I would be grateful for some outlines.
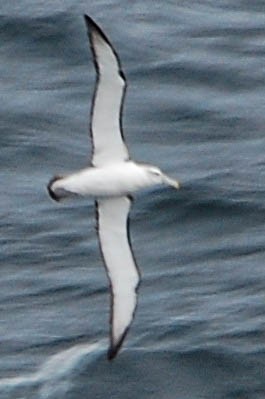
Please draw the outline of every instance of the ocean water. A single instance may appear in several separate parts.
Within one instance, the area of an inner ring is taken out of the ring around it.
[[[264,2],[239,0],[181,0],[120,2],[116,0],[80,1],[11,0],[0,4],[0,79],[1,91],[0,114],[0,222],[1,236],[0,269],[0,399],[158,398],[170,399],[263,399],[265,395],[265,206],[265,27]],[[110,38],[119,54],[129,83],[124,113],[124,133],[133,158],[156,164],[183,184],[180,191],[160,187],[137,194],[131,214],[131,234],[134,251],[142,276],[137,313],[122,350],[113,362],[107,362],[109,303],[108,283],[98,248],[95,226],[93,201],[80,200],[57,205],[47,196],[46,185],[53,174],[79,169],[88,164],[91,151],[88,132],[90,104],[95,78],[83,17],[84,12],[94,18]]]

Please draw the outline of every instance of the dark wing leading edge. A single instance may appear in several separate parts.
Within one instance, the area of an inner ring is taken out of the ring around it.
[[[128,150],[123,140],[121,123],[123,102],[126,88],[126,83],[125,79],[118,56],[107,37],[91,18],[85,15],[85,20],[97,75],[96,83],[91,112],[91,131],[93,143],[93,149],[92,164],[95,166],[100,166],[119,161],[126,161],[129,157]]]
[[[130,209],[131,201],[128,197],[120,197],[116,198],[105,199],[97,201],[97,216],[98,230],[100,245],[111,287],[111,332],[110,345],[107,358],[111,359],[115,357],[122,344],[125,337],[132,322],[137,302],[137,288],[139,284],[140,276],[132,252],[130,245],[128,226],[128,214]]]

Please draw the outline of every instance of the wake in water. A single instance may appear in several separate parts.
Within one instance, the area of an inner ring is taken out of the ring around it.
[[[38,397],[42,399],[47,399],[58,398],[58,395],[66,394],[72,386],[72,379],[80,368],[99,357],[106,347],[106,341],[103,340],[93,344],[79,344],[56,354],[52,356],[34,373],[11,378],[6,378],[0,379],[0,395],[1,399],[25,399],[29,399],[33,395],[38,394]],[[91,356],[87,360],[87,355]]]

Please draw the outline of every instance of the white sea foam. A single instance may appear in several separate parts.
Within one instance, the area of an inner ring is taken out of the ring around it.
[[[106,347],[106,341],[103,340],[96,343],[90,344],[82,344],[76,345],[63,351],[51,356],[35,373],[27,374],[18,377],[4,378],[0,379],[0,397],[3,398],[29,399],[32,392],[38,392],[39,398],[43,399],[54,398],[59,394],[61,395],[69,390],[72,384],[72,378],[76,373],[84,364],[84,359],[86,364],[97,356],[100,356],[102,352]],[[90,358],[86,357],[90,354]]]

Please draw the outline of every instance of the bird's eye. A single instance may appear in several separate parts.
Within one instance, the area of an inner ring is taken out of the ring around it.
[[[155,176],[160,176],[160,172],[156,170],[151,170],[152,174],[157,175]]]

